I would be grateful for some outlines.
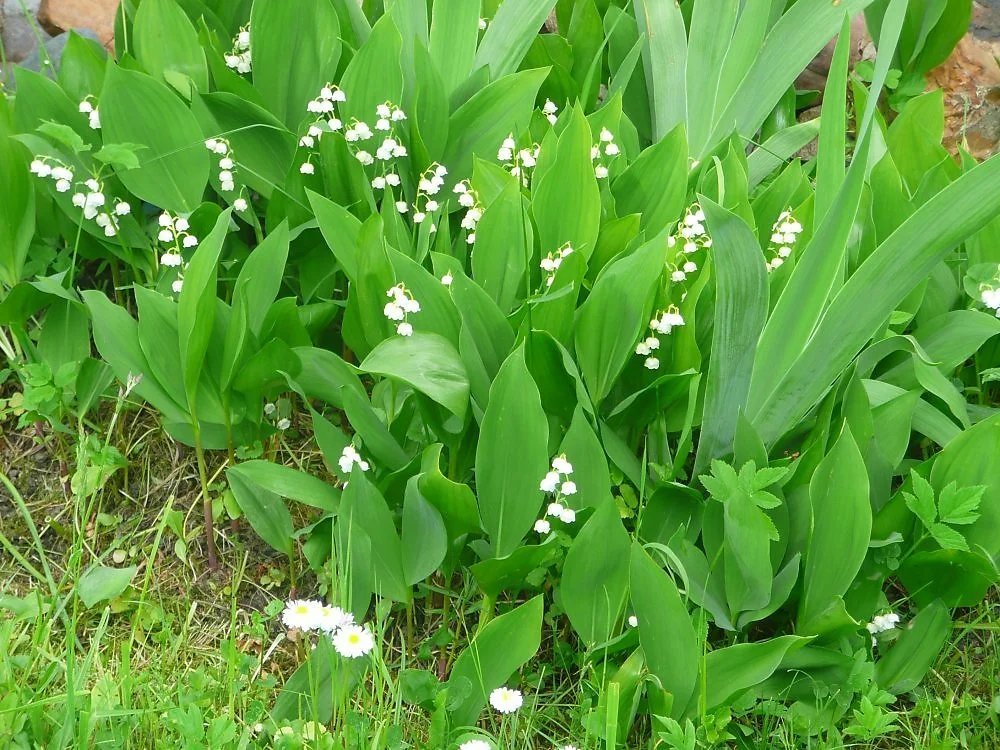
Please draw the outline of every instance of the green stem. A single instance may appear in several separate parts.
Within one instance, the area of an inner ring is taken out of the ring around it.
[[[489,621],[493,619],[495,607],[495,602],[493,598],[486,595],[484,595],[476,634],[478,635]]]
[[[192,418],[192,423],[201,489],[207,550],[208,565],[210,570],[214,572],[218,570],[218,563],[214,535],[214,523],[211,499],[209,493],[205,457],[201,442],[200,427],[196,417]]]

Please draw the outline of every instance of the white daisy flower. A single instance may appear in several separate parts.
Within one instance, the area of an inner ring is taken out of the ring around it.
[[[492,707],[497,711],[503,714],[509,714],[515,712],[523,705],[523,696],[521,692],[517,690],[510,689],[506,687],[500,687],[490,692],[489,701]]]
[[[367,627],[354,624],[346,624],[339,628],[333,638],[333,644],[335,649],[340,656],[350,659],[358,658],[369,654],[375,646],[374,637]]]
[[[283,624],[290,629],[296,629],[307,632],[319,627],[321,619],[322,604],[315,600],[290,600],[286,605],[281,617]]]

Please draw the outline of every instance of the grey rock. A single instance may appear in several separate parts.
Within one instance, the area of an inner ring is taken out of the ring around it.
[[[57,71],[64,50],[69,38],[70,32],[67,31],[48,39],[44,45],[45,55]],[[35,71],[41,71],[43,57],[38,49],[35,49],[30,56],[23,61],[22,66]],[[81,36],[100,43],[98,36],[89,29],[74,29],[73,32]]]
[[[23,6],[20,0],[0,0],[0,42],[2,42],[5,56],[8,62],[19,62],[27,58],[36,47],[38,39],[46,40],[50,37],[38,24],[35,18],[40,0],[24,0]]]

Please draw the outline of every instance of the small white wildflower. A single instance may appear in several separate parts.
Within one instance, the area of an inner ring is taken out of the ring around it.
[[[368,166],[374,163],[374,157],[367,151],[362,150],[355,153],[355,157],[363,166]]]
[[[549,471],[542,480],[539,486],[541,491],[548,493],[556,492],[560,477],[559,471]]]
[[[404,201],[397,201],[395,205],[398,212],[404,215],[409,209],[409,205]]]
[[[400,178],[398,174],[393,173],[385,174],[385,180],[388,185],[395,187],[400,185]]]
[[[71,182],[66,179],[58,179],[55,185],[57,192],[64,193],[69,191],[71,187]]]
[[[562,483],[560,490],[561,494],[566,495],[571,495],[576,494],[577,490],[576,482],[570,481],[566,481]]]
[[[198,240],[195,236],[188,234],[183,238],[182,243],[183,247],[188,248],[194,247],[198,244]]]
[[[282,431],[286,430],[290,428],[291,424],[290,420],[287,418],[281,418],[276,424],[277,428]]]
[[[354,624],[348,624],[339,628],[333,638],[333,644],[335,649],[340,656],[350,659],[362,657],[370,653],[375,646],[374,637],[367,627]]]
[[[353,444],[349,444],[343,450],[338,462],[341,471],[345,474],[350,474],[352,470],[353,466],[357,465],[363,472],[367,472],[370,467],[369,463],[363,459]]]
[[[168,229],[162,229],[158,234],[158,241],[165,243],[169,243],[174,241],[174,235],[172,231]]]
[[[598,165],[595,169],[595,176],[599,179],[603,179],[608,177],[609,172],[607,168],[602,165]]]
[[[654,357],[650,357],[645,360],[644,365],[646,369],[655,370],[659,368],[660,362],[658,358]]]
[[[276,406],[273,402],[269,402],[264,405],[263,410],[266,415],[271,416],[276,412]]]
[[[521,691],[510,689],[506,687],[500,687],[490,692],[489,701],[492,707],[497,711],[503,714],[509,714],[518,710],[523,704],[523,697]]]
[[[559,518],[563,523],[570,524],[575,523],[576,517],[576,511],[570,508],[564,508],[562,512],[559,514]],[[564,487],[564,494],[574,494],[565,492],[565,484]],[[573,483],[564,483],[568,485]],[[574,486],[574,493],[575,491],[575,483]]]
[[[425,204],[425,211],[436,211],[439,207],[438,201],[430,200]]]
[[[638,618],[634,615],[630,615],[627,620],[630,627],[634,628],[638,626]]]
[[[562,474],[571,475],[574,470],[572,464],[566,459],[565,455],[560,455],[553,458],[551,465],[554,470]]]
[[[310,175],[314,174],[315,170],[314,165],[309,162],[304,162],[300,167],[299,171],[303,174]]]
[[[243,198],[238,198],[233,202],[233,206],[236,211],[242,212],[247,210],[249,206],[247,200]]]
[[[131,206],[128,202],[124,201],[120,201],[115,204],[114,210],[116,215],[122,216],[130,214],[131,210]]]
[[[871,622],[866,625],[867,630],[873,635],[895,629],[900,621],[899,615],[891,612],[886,614],[876,615]]]
[[[446,286],[451,286],[453,282],[453,275],[449,272],[444,274],[441,278],[441,283]]]
[[[421,223],[426,217],[426,213],[419,211],[414,213],[412,218],[414,223]]]
[[[167,252],[161,255],[160,264],[166,267],[178,267],[182,265],[183,261],[183,257],[178,253]]]
[[[983,305],[989,309],[995,310],[1000,309],[1000,289],[988,288],[983,288],[980,293],[980,299]]]
[[[479,18],[478,23],[478,28],[480,31],[484,31],[487,29],[488,23],[487,19],[483,18]],[[475,748],[467,748],[463,745],[459,750],[478,750]],[[486,746],[487,750],[488,750],[488,746]]]
[[[547,516],[559,517],[565,509],[561,503],[556,502],[552,502],[547,506],[546,513]],[[558,475],[557,480],[558,482]]]
[[[318,601],[312,600],[292,600],[287,603],[282,615],[282,621],[286,627],[308,632],[318,627],[320,620],[322,604]]]
[[[539,519],[535,521],[533,528],[536,533],[543,535],[549,534],[551,530],[551,526],[550,522],[544,519]]]
[[[397,325],[396,332],[400,335],[406,337],[412,336],[413,330],[412,325],[407,322],[402,322]]]

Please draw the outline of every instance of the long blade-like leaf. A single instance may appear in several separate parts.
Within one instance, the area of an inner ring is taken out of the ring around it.
[[[695,476],[701,472],[711,459],[723,456],[731,452],[740,410],[745,403],[749,389],[756,345],[767,315],[768,305],[768,286],[763,257],[753,232],[739,217],[711,201],[701,198],[713,242],[714,274],[716,278],[716,300],[712,347],[707,380],[704,414],[694,469]]]
[[[1000,212],[1000,159],[992,158],[968,172],[928,201],[894,232],[863,264],[837,293],[807,346],[756,413],[752,422],[765,442],[773,443],[817,402],[910,291],[925,279],[933,267],[958,244],[982,228]]]

